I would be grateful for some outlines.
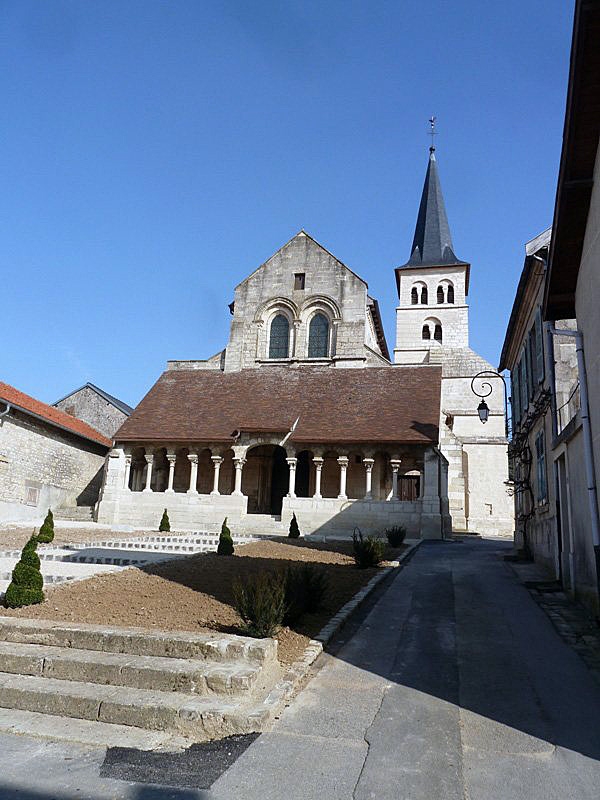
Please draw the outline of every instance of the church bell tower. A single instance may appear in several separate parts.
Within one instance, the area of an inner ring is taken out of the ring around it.
[[[428,363],[440,361],[446,348],[468,348],[468,306],[466,302],[468,291],[470,265],[455,256],[439,176],[434,146],[432,144],[420,203],[410,259],[395,270],[399,302],[396,311],[396,344],[394,350],[394,362],[400,364]]]

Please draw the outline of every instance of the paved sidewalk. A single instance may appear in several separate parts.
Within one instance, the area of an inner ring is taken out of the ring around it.
[[[111,752],[106,760],[102,751],[5,736],[0,739],[0,797],[4,800],[71,798],[147,800],[177,798],[204,800],[393,800],[597,800],[600,783],[600,688],[581,659],[562,639],[502,558],[511,543],[466,539],[460,543],[424,543],[405,569],[401,570],[352,636],[334,655],[322,656],[323,668],[286,711],[274,729],[241,747],[239,756],[226,748],[211,755],[197,748],[179,756],[138,756],[135,771],[127,772],[128,755]],[[135,783],[141,780],[180,784],[180,790]],[[131,777],[131,784],[116,778]]]

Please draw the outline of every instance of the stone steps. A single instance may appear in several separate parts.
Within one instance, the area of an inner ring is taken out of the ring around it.
[[[61,719],[59,728],[69,731],[64,718],[110,726],[105,733],[114,737],[115,726],[167,732],[170,736],[190,738],[195,741],[260,730],[273,713],[267,701],[281,672],[276,656],[276,642],[229,635],[150,631],[137,628],[123,629],[0,616],[0,709],[16,709],[21,715],[33,714],[30,722],[42,727],[38,715]],[[96,735],[86,728],[86,737]],[[22,724],[27,727],[27,715]]]
[[[259,666],[222,662],[214,664],[203,660],[145,656],[136,656],[125,653],[108,653],[72,648],[13,642],[0,642],[0,670],[6,673],[46,677],[68,680],[77,680],[114,686],[128,686],[134,688],[173,692],[184,692],[198,695],[221,694],[238,694],[249,691],[256,683],[260,670]]]
[[[89,522],[94,520],[94,510],[93,506],[74,506],[72,507],[64,507],[53,510],[53,515],[56,520],[67,521],[82,521]]]

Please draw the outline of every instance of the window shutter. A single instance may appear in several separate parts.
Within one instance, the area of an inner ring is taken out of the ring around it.
[[[525,341],[525,350],[526,372],[526,389],[528,400],[531,400],[533,396],[534,381],[533,376],[533,366],[531,354],[532,346],[532,331],[530,331]]]
[[[519,365],[517,364],[511,374],[511,403],[512,411],[513,433],[520,420],[520,399],[519,376]]]
[[[527,361],[525,351],[523,351],[519,364],[519,376],[520,398],[520,402],[521,416],[527,410],[529,403],[527,387],[527,367],[526,363]]]
[[[541,315],[541,309],[538,308],[535,320],[536,342],[537,381],[539,383],[543,383],[545,374],[544,365],[544,354],[543,331]]]

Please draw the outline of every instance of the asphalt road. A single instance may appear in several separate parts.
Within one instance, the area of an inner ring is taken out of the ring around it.
[[[368,800],[597,800],[600,795],[600,688],[580,658],[563,641],[502,558],[510,544],[466,538],[462,543],[425,543],[354,628],[347,629],[334,654],[322,656],[322,667],[270,732],[221,753],[218,747],[206,752],[200,746],[176,757],[111,753],[8,736],[0,736],[0,799],[47,800],[70,797],[205,800]]]

